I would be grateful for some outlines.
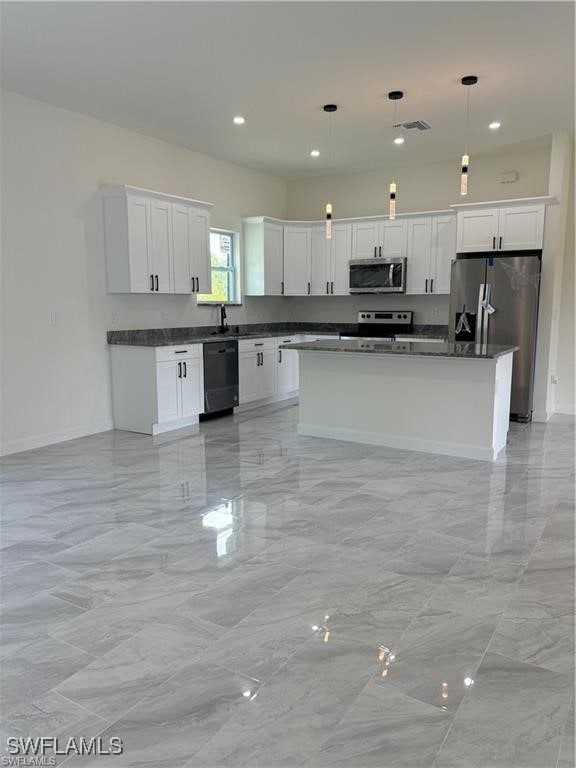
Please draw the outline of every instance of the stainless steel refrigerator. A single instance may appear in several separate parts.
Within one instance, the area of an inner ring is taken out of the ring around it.
[[[482,344],[513,345],[520,347],[513,358],[511,405],[511,416],[521,421],[530,421],[532,412],[534,373],[541,263],[541,251],[495,253],[459,254],[452,265],[449,329],[449,340],[467,340]]]

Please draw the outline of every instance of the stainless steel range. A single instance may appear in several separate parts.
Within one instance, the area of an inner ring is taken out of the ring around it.
[[[393,340],[401,336],[411,336],[413,328],[413,315],[412,311],[403,311],[399,312],[385,311],[360,311],[358,314],[358,326],[356,331],[341,333],[339,338],[346,339],[373,339],[377,338],[384,339]]]

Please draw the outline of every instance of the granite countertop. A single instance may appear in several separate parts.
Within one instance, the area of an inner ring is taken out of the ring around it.
[[[398,356],[415,356],[469,359],[494,359],[517,350],[516,346],[486,345],[478,345],[472,342],[459,342],[455,343],[445,342],[397,342],[358,340],[339,340],[322,340],[311,342],[300,342],[287,345],[281,345],[280,348],[310,352],[361,353],[367,353]]]
[[[107,344],[151,347],[213,342],[225,339],[270,338],[286,335],[308,334],[321,335],[337,335],[342,332],[355,332],[359,326],[355,323],[286,322],[282,323],[258,323],[230,326],[230,330],[224,334],[218,333],[218,326],[205,326],[107,331]],[[445,326],[414,326],[414,336],[442,337],[447,335]]]

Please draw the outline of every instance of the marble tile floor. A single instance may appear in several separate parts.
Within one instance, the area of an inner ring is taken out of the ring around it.
[[[8,737],[111,738],[122,738],[124,751],[121,756],[58,757],[55,765],[131,768],[250,768],[338,766],[353,768],[569,768],[574,762],[574,420],[511,427],[507,449],[494,464],[297,436],[297,404],[293,401],[213,421],[159,438],[113,431],[2,459],[1,599],[2,758]]]

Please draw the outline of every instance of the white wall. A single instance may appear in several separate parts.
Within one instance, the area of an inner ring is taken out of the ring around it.
[[[321,218],[327,199],[333,202],[335,218],[387,213],[387,190],[393,174],[398,186],[397,212],[403,212],[447,209],[451,203],[462,202],[459,192],[459,156],[453,161],[379,171],[301,179],[288,182],[288,217],[295,219]],[[551,140],[549,136],[509,146],[496,153],[471,157],[468,202],[503,199],[547,194]],[[449,298],[436,296],[413,296],[378,297],[361,296],[335,300],[320,298],[292,300],[292,317],[303,320],[331,320],[354,321],[358,310],[370,308],[414,309],[416,323],[444,324],[448,322]],[[500,173],[511,170],[518,171],[518,182],[511,184],[500,184]],[[400,152],[409,153],[408,140]]]
[[[558,347],[558,361],[557,368],[558,382],[555,395],[555,408],[556,412],[576,415],[575,402],[575,320],[575,283],[576,279],[575,270],[575,218],[574,213],[575,205],[574,172],[572,172],[571,185],[568,201],[568,215],[566,243],[562,281]]]
[[[20,449],[110,426],[111,413],[108,352],[105,332],[112,327],[125,328],[197,325],[215,323],[215,309],[196,306],[195,297],[110,295],[106,294],[101,207],[95,192],[101,184],[129,184],[214,202],[212,225],[241,231],[241,216],[258,213],[284,217],[286,209],[286,185],[284,181],[175,146],[103,122],[5,91],[2,95],[2,254],[3,258],[2,335],[2,440],[6,451]],[[288,317],[289,307],[281,298],[245,299],[242,307],[229,309],[230,324]],[[54,312],[56,325],[50,324]]]

